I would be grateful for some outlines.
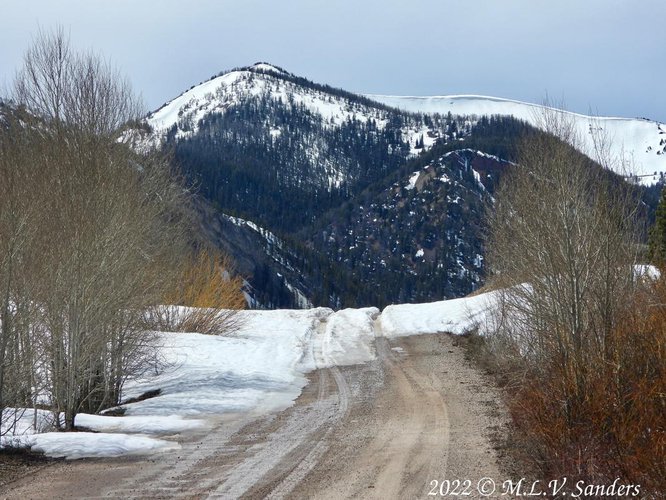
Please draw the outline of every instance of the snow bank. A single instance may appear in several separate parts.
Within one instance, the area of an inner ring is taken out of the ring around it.
[[[304,354],[307,350],[317,325],[333,311],[329,309],[320,308],[311,310],[255,311],[244,311],[240,314],[243,325],[240,331],[228,336],[215,336],[190,333],[160,333],[161,351],[165,366],[158,372],[127,382],[124,397],[136,397],[148,391],[161,388],[160,396],[126,406],[128,415],[140,416],[151,415],[176,415],[191,416],[255,410],[270,411],[285,408],[290,405],[307,382],[304,374],[312,367],[303,363]]]
[[[162,416],[150,415],[152,416],[125,416],[119,417],[113,416],[93,415],[80,413],[75,416],[75,426],[82,427],[97,432],[116,432],[133,433],[156,434],[167,434],[180,433],[193,430],[202,429],[209,427],[209,423],[205,420],[195,419],[185,419],[178,415]]]
[[[381,333],[386,337],[394,337],[423,334],[444,333],[463,334],[486,324],[489,310],[493,302],[494,292],[488,292],[471,297],[421,304],[411,304],[391,305],[386,307],[379,318]]]
[[[41,452],[48,456],[57,458],[64,457],[71,459],[94,457],[114,457],[128,455],[146,454],[181,449],[178,443],[140,435],[75,432],[69,433],[48,433],[31,435],[23,439],[33,452]]]
[[[374,359],[374,320],[379,314],[378,308],[350,309],[334,312],[326,307],[306,310],[242,311],[240,320],[243,326],[238,332],[228,336],[214,336],[191,333],[160,333],[161,351],[165,366],[158,372],[127,382],[124,397],[135,397],[154,389],[162,389],[159,396],[125,406],[128,416],[182,415],[191,416],[253,411],[274,411],[290,406],[307,382],[305,374],[317,368],[362,363]],[[151,432],[149,420],[144,432]],[[160,421],[154,423],[159,429]]]
[[[334,313],[329,316],[323,330],[319,332],[314,339],[313,346],[314,368],[359,364],[373,360],[376,356],[374,346],[375,330],[374,326],[375,320],[379,315],[379,309],[373,307],[360,309],[345,309]]]
[[[76,424],[85,426],[91,429],[109,431],[114,433],[72,432],[49,432],[55,429],[53,413],[47,411],[21,408],[7,408],[3,413],[3,421],[0,440],[0,447],[30,448],[34,452],[40,452],[50,457],[74,459],[88,457],[113,457],[125,455],[147,454],[172,450],[181,448],[177,443],[138,434],[117,433],[113,431],[123,430],[132,433],[141,432],[160,433],[180,431],[199,427],[206,423],[199,421],[188,421],[178,417],[171,417],[167,420],[160,420],[153,417],[143,422],[129,417],[108,417],[80,414],[76,418]]]

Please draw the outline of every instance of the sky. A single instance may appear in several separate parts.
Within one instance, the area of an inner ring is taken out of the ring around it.
[[[68,31],[74,49],[93,50],[107,58],[129,78],[136,92],[142,94],[147,110],[155,109],[187,89],[219,72],[265,60],[311,80],[360,93],[403,95],[480,94],[540,103],[547,97],[573,111],[604,116],[645,117],[666,123],[666,0],[346,0],[60,0],[2,0],[2,28],[0,32],[0,95],[6,95],[24,54],[39,29],[50,30],[59,25]]]

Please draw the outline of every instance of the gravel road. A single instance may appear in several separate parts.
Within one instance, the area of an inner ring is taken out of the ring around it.
[[[498,393],[486,379],[465,360],[463,350],[452,336],[441,334],[390,340],[378,336],[375,345],[378,359],[363,365],[323,369],[312,373],[308,384],[294,406],[280,413],[266,416],[226,415],[207,433],[175,436],[182,444],[181,451],[144,458],[105,459],[59,462],[6,486],[0,497],[9,498],[343,498],[426,498],[436,481],[469,480],[474,487],[481,478],[506,479],[493,446],[493,436],[505,431],[507,418]],[[471,498],[479,497],[473,488]]]

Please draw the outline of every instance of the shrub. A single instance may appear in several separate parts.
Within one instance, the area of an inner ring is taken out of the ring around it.
[[[207,334],[223,334],[232,332],[240,326],[238,311],[245,308],[246,302],[242,289],[244,280],[237,275],[233,275],[231,262],[228,257],[216,251],[204,249],[194,252],[184,259],[176,285],[162,297],[164,304],[150,311],[148,316],[150,327],[155,330],[168,331],[193,332]]]
[[[520,376],[521,383],[509,399],[512,414],[521,430],[531,435],[535,455],[541,465],[546,480],[567,476],[571,479],[599,483],[620,477],[623,481],[641,485],[641,494],[666,492],[666,344],[666,279],[643,284],[628,301],[621,317],[608,339],[606,352],[591,358],[583,377],[584,385],[573,392],[573,379],[562,364],[554,359],[537,371],[523,363],[528,376]],[[571,397],[580,393],[583,397]]]

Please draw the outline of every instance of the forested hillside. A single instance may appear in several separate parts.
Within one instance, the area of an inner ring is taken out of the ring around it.
[[[208,224],[216,219],[213,241],[235,257],[248,281],[248,292],[258,307],[302,307],[310,304],[343,307],[434,300],[465,295],[482,285],[484,277],[483,218],[500,175],[514,161],[521,136],[537,131],[527,123],[508,116],[463,116],[407,113],[354,94],[311,82],[263,62],[253,66],[222,73],[192,88],[147,117],[144,129],[137,134],[139,147],[159,147],[171,150],[184,175],[215,210],[206,211]],[[656,190],[650,193],[648,206],[656,205]]]

